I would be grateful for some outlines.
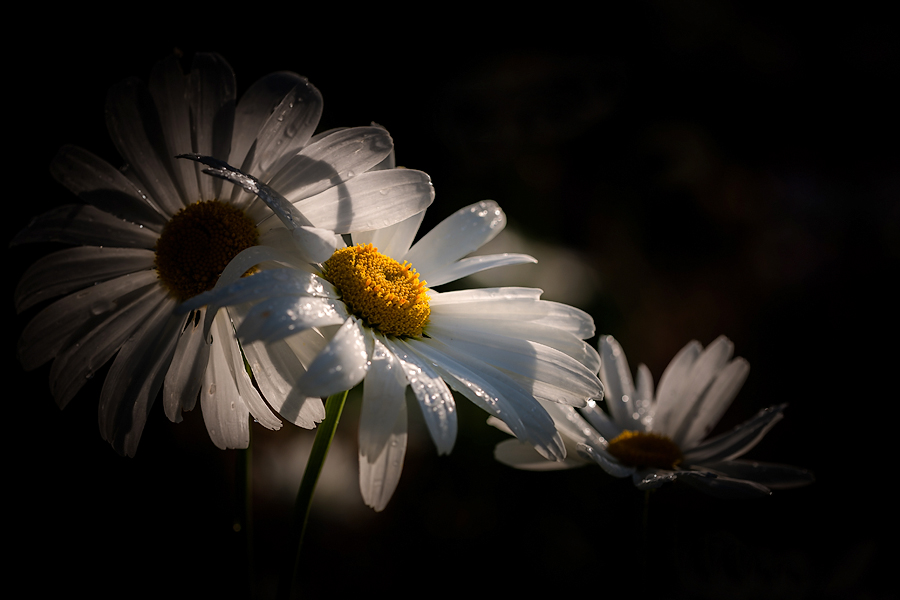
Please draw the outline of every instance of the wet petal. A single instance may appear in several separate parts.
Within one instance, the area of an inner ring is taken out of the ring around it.
[[[366,374],[368,360],[362,327],[354,317],[345,322],[296,383],[299,392],[303,395],[324,397],[350,389],[362,380]]]
[[[249,443],[249,411],[239,388],[239,382],[235,377],[240,377],[242,373],[235,373],[233,357],[229,355],[229,348],[226,342],[233,334],[230,323],[221,315],[213,321],[212,338],[208,363],[200,396],[202,411],[207,430],[213,443],[220,449],[237,448],[246,448]],[[247,372],[240,368],[245,378]]]
[[[387,131],[379,127],[357,127],[336,131],[310,144],[288,160],[278,173],[268,182],[269,186],[277,190],[284,196],[294,202],[302,200],[348,180],[371,169],[391,153],[393,142]]]
[[[376,511],[380,511],[385,508],[396,488],[402,471],[407,442],[407,416],[405,403],[401,402],[393,427],[386,442],[382,447],[380,452],[376,457],[364,456],[362,449],[362,438],[360,443],[359,460],[359,479],[361,493],[365,503]],[[363,424],[361,420],[360,427],[361,436],[363,431]],[[369,382],[369,377],[366,378],[366,386]]]
[[[583,461],[575,461],[568,456],[564,461],[549,460],[537,453],[532,445],[524,443],[516,439],[510,439],[496,444],[494,451],[494,457],[498,462],[517,469],[533,471],[548,471],[565,470],[584,465]]]
[[[426,212],[422,211],[395,224],[375,230],[352,233],[353,244],[371,244],[378,249],[380,253],[402,262],[412,243]]]
[[[703,401],[690,421],[686,433],[678,443],[683,447],[690,448],[694,446],[711,432],[730,405],[746,380],[749,370],[749,365],[746,360],[738,357],[721,370],[704,395]]]
[[[371,464],[385,451],[385,447],[397,423],[400,412],[405,406],[405,391],[408,383],[400,361],[376,338],[363,388],[363,402],[360,415],[359,434],[359,452],[361,460],[365,458]]]
[[[483,201],[461,209],[443,221],[419,240],[410,250],[404,258],[416,267],[421,273],[433,273],[476,250],[496,236],[506,226],[506,216],[495,201]]]
[[[330,325],[340,325],[350,317],[342,302],[330,299],[301,296],[278,296],[266,299],[255,305],[248,313],[238,329],[238,336],[244,342],[262,341],[269,342],[276,341],[305,329]]]
[[[423,211],[431,204],[434,198],[434,191],[429,176],[423,172],[407,169],[395,169],[363,173],[341,184],[328,189],[316,195],[297,202],[293,204],[314,226],[340,233],[349,233],[379,229],[395,224]]]
[[[166,375],[163,390],[163,402],[166,415],[173,422],[179,422],[183,419],[180,413],[194,409],[203,382],[209,356],[209,346],[204,338],[202,326],[205,309],[201,308],[188,315],[180,334],[171,365]]]
[[[430,286],[436,286],[451,282],[472,274],[498,267],[539,262],[530,255],[505,253],[496,255],[485,255],[465,258],[446,266],[438,268],[431,272],[422,272],[422,276],[427,280]]]
[[[632,467],[628,467],[621,464],[617,461],[603,449],[586,443],[580,443],[577,447],[580,455],[597,463],[606,473],[619,478],[626,477],[634,474],[636,470]]]
[[[664,371],[657,386],[656,405],[652,428],[654,432],[666,435],[672,435],[678,424],[672,425],[669,418],[671,413],[678,410],[681,399],[681,391],[686,384],[691,367],[702,350],[702,346],[696,341],[691,341],[682,348],[670,362]]]
[[[760,484],[770,489],[787,489],[799,487],[812,483],[814,479],[813,474],[807,470],[787,465],[746,460],[733,460],[721,462],[704,463],[703,468],[710,470],[721,476],[750,481]]]
[[[618,426],[624,429],[641,431],[645,428],[640,422],[634,406],[635,391],[632,377],[625,353],[618,342],[611,336],[603,336],[600,341],[601,367],[600,375],[605,387],[605,398],[612,418]]]
[[[449,454],[454,446],[458,428],[455,401],[447,385],[427,362],[409,348],[410,342],[383,337],[379,338],[390,350],[400,362],[410,386],[419,403],[430,434],[437,448],[438,454]]]

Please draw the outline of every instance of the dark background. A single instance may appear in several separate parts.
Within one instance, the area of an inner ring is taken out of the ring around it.
[[[674,485],[651,495],[647,536],[642,534],[643,493],[595,468],[553,473],[520,473],[493,461],[492,447],[507,436],[485,425],[486,414],[459,399],[460,433],[452,455],[438,458],[415,406],[411,409],[410,444],[400,485],[385,512],[375,514],[361,503],[356,476],[357,398],[349,400],[313,506],[304,552],[308,594],[363,592],[440,597],[477,591],[532,596],[542,592],[594,597],[623,593],[658,598],[889,598],[896,519],[889,488],[895,461],[895,316],[899,231],[896,21],[858,2],[838,10],[732,2],[637,2],[589,16],[554,5],[539,15],[466,18],[421,10],[359,13],[274,7],[245,14],[163,12],[138,21],[54,13],[52,30],[24,48],[7,45],[7,176],[7,240],[37,214],[74,198],[50,178],[47,166],[61,144],[74,143],[120,165],[105,129],[103,106],[107,87],[128,76],[147,77],[154,62],[172,52],[218,51],[234,66],[240,93],[268,71],[291,70],[307,76],[324,94],[323,128],[379,122],[392,132],[400,164],[430,173],[438,195],[423,229],[471,202],[495,198],[542,264],[560,264],[553,275],[576,285],[574,297],[547,285],[545,297],[574,303],[594,316],[599,333],[616,335],[634,367],[644,361],[657,379],[672,356],[691,338],[706,344],[724,333],[752,366],[749,378],[719,428],[730,428],[772,403],[790,402],[786,416],[748,457],[803,466],[816,472],[816,484],[753,501],[720,501]],[[9,247],[7,400],[8,470],[5,492],[14,561],[8,574],[43,592],[85,592],[94,597],[127,597],[143,592],[204,596],[272,598],[290,509],[313,433],[288,426],[276,433],[253,427],[253,565],[248,577],[236,532],[235,451],[217,451],[206,435],[199,407],[175,426],[155,407],[135,459],[120,458],[100,437],[95,419],[103,371],[61,412],[48,392],[49,365],[26,374],[14,359],[15,340],[35,310],[15,317],[11,291],[26,267],[53,247]],[[542,286],[523,270],[518,285]]]

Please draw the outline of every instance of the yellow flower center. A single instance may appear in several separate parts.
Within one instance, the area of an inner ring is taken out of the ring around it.
[[[353,314],[363,319],[367,325],[387,335],[402,337],[420,337],[430,315],[428,289],[425,282],[420,282],[418,274],[407,261],[402,264],[380,253],[370,244],[339,249],[323,265],[323,276],[340,290],[344,302]]]
[[[669,438],[660,434],[640,432],[626,430],[610,442],[607,451],[624,465],[632,467],[652,467],[664,469],[674,469],[681,462],[683,457],[680,448]]]
[[[258,244],[258,230],[244,212],[231,204],[215,200],[194,203],[180,210],[166,224],[156,244],[154,266],[163,285],[181,302],[212,288],[227,265],[242,250]]]

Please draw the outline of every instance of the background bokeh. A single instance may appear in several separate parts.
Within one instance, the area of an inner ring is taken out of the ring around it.
[[[629,2],[588,16],[553,6],[555,15],[464,18],[441,11],[350,14],[283,7],[251,15],[162,11],[141,21],[54,14],[59,29],[27,48],[7,47],[7,241],[34,215],[74,199],[49,176],[47,165],[62,143],[80,144],[116,165],[121,163],[106,133],[102,107],[108,86],[130,75],[146,79],[154,62],[172,52],[218,51],[234,66],[240,93],[265,73],[288,69],[309,77],[326,99],[321,129],[378,122],[392,132],[399,164],[429,172],[438,194],[422,229],[476,200],[496,199],[508,214],[509,230],[495,247],[534,254],[541,264],[488,273],[473,285],[528,284],[591,313],[600,333],[617,336],[633,368],[644,361],[657,379],[670,359],[691,338],[706,344],[724,333],[752,366],[748,381],[719,426],[728,429],[771,404],[790,402],[786,415],[749,457],[810,468],[817,483],[754,501],[720,501],[674,485],[651,494],[647,535],[642,534],[643,497],[628,481],[612,479],[596,468],[550,473],[521,473],[494,462],[491,450],[507,436],[485,424],[487,414],[459,399],[460,433],[452,455],[439,458],[414,407],[404,475],[388,508],[378,515],[364,506],[358,492],[355,437],[360,398],[350,397],[314,503],[305,548],[309,594],[386,591],[401,596],[440,597],[478,592],[533,596],[547,592],[598,597],[630,588],[638,598],[889,598],[897,524],[892,491],[896,433],[895,335],[900,224],[896,21],[862,4],[811,10],[745,2]],[[115,597],[152,594],[272,597],[290,511],[313,433],[288,426],[276,433],[253,427],[253,562],[249,577],[233,525],[237,508],[234,451],[220,452],[209,442],[198,407],[175,426],[155,407],[134,460],[120,457],[99,437],[96,412],[103,371],[61,412],[47,390],[48,366],[26,374],[13,356],[17,337],[36,310],[15,316],[11,292],[25,268],[52,246],[8,247],[6,408],[8,478],[4,487],[14,560],[6,571],[41,590]]]

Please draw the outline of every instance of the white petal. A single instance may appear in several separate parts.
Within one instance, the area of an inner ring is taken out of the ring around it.
[[[655,413],[651,427],[654,432],[666,435],[673,435],[676,425],[670,424],[670,413],[678,410],[681,399],[681,391],[686,384],[688,375],[691,367],[702,350],[702,346],[696,341],[691,341],[682,348],[670,362],[664,371],[657,386]]]
[[[359,322],[351,317],[342,326],[295,384],[302,395],[324,397],[350,389],[363,380],[366,374],[368,360],[363,330]]]
[[[235,113],[235,122],[231,153],[227,158],[229,163],[235,165],[242,165],[260,130],[266,121],[289,92],[305,79],[294,73],[283,71],[269,74],[254,82],[250,87],[241,97],[237,105]]]
[[[359,455],[359,479],[361,493],[365,503],[376,511],[380,511],[385,508],[397,486],[402,470],[407,443],[407,417],[405,403],[400,403],[398,413],[388,439],[377,457],[370,457],[364,456],[361,448]],[[362,421],[359,427],[362,433]]]
[[[369,170],[391,153],[393,142],[387,131],[379,127],[355,127],[334,132],[308,145],[290,159],[267,184],[295,202],[321,192]]]
[[[196,53],[193,59],[189,83],[189,91],[192,143],[189,150],[181,150],[173,156],[186,152],[193,152],[226,160],[231,149],[235,110],[236,86],[235,77],[231,68],[221,56],[213,53]],[[220,196],[222,188],[221,181],[201,175],[198,168],[196,174],[202,200],[210,200]]]
[[[411,245],[425,214],[424,210],[393,225],[374,230],[354,233],[352,237],[354,244],[372,244],[382,254],[401,262]]]
[[[308,429],[312,429],[325,418],[324,405],[320,397],[309,397],[301,395],[294,385],[296,377],[306,370],[288,345],[283,340],[271,343],[256,342],[242,345],[246,358],[267,401],[281,416],[295,425]]]
[[[201,308],[188,316],[178,341],[173,359],[166,375],[163,391],[163,400],[165,413],[172,422],[180,422],[182,419],[181,412],[192,410],[196,403],[202,384],[209,357],[209,346],[204,338],[202,325],[205,309]]]
[[[98,411],[100,433],[119,453],[129,456],[134,456],[147,418],[163,382],[174,353],[183,318],[173,314],[175,300],[167,297],[120,349],[107,375],[101,392]]]
[[[156,204],[117,169],[105,161],[86,150],[72,145],[67,145],[62,147],[52,161],[50,167],[51,176],[78,196],[82,201],[119,218],[143,226],[151,231],[159,233],[166,222],[166,218]]]
[[[148,288],[144,293],[152,292],[161,296],[165,295],[156,280],[155,271],[143,271],[101,283],[60,299],[44,309],[26,326],[18,343],[18,357],[27,371],[33,369],[55,357],[71,343],[70,338],[83,326],[91,320],[101,318],[120,308],[121,298],[131,298],[131,293],[143,287]]]
[[[732,402],[742,386],[749,372],[749,364],[742,358],[738,357],[720,371],[704,395],[703,403],[699,406],[689,423],[686,433],[677,443],[683,448],[692,448],[709,434]]]
[[[276,296],[262,301],[254,306],[248,313],[238,329],[238,336],[244,343],[260,340],[268,342],[275,341],[309,328],[342,324],[349,316],[342,302],[336,300],[303,296]]]
[[[148,83],[148,88],[158,110],[165,143],[165,156],[182,199],[203,200],[198,183],[198,173],[196,167],[188,162],[175,160],[177,155],[192,151],[191,132],[192,134],[191,113],[188,103],[188,90],[186,85],[190,79],[183,74],[180,57],[172,55],[154,65]],[[230,122],[225,125],[230,130]]]
[[[422,276],[430,286],[437,286],[454,281],[469,275],[497,267],[538,262],[530,255],[504,253],[506,254],[476,256],[462,259],[451,264],[440,267],[430,272],[422,272]]]
[[[611,336],[603,336],[600,341],[601,363],[600,376],[604,384],[604,394],[612,419],[622,428],[632,430],[643,430],[634,406],[635,391],[632,377],[625,353],[618,342]]]
[[[408,383],[400,361],[376,338],[363,388],[363,401],[360,414],[359,435],[359,451],[361,462],[364,457],[370,464],[385,451],[385,447],[394,430],[401,410],[405,405],[405,391]]]
[[[677,405],[672,405],[668,412],[668,423],[669,437],[677,444],[682,447],[686,447],[685,438],[687,431],[698,412],[703,411],[707,396],[710,387],[728,363],[733,353],[733,345],[725,336],[721,336],[704,349],[694,362],[686,376],[680,391],[680,397]]]
[[[155,201],[165,216],[170,217],[187,204],[179,195],[176,186],[169,173],[165,144],[156,107],[143,83],[135,78],[130,78],[112,87],[107,95],[106,110],[106,121],[110,136],[116,148],[146,191]]]
[[[703,464],[710,461],[714,462],[730,460],[742,455],[754,447],[777,422],[783,418],[783,412],[787,405],[783,404],[761,410],[757,415],[728,432],[709,439],[697,446],[685,452],[685,464]]]
[[[17,285],[14,297],[18,313],[44,300],[120,276],[135,272],[154,269],[154,254],[151,250],[123,248],[106,248],[90,246],[81,246],[56,252],[42,258],[29,268]]]
[[[81,337],[76,336],[66,342],[66,346],[56,357],[51,368],[50,377],[51,390],[59,406],[64,407],[75,394],[94,373],[113,356],[126,341],[156,310],[159,305],[168,301],[168,297],[158,285],[150,285],[142,289],[137,297],[115,310]]]
[[[231,326],[226,319],[220,317],[213,320],[212,343],[200,398],[204,421],[211,439],[216,446],[222,449],[233,448],[246,448],[249,443],[249,411],[240,393],[233,369],[233,359],[227,354],[228,346],[225,342],[232,334],[229,330]]]
[[[459,210],[440,223],[417,242],[410,250],[404,258],[416,267],[420,273],[433,273],[478,249],[498,234],[506,226],[506,216],[495,201],[482,201]]]
[[[410,347],[416,343],[387,338],[380,338],[401,363],[407,380],[420,405],[429,432],[437,448],[438,454],[450,454],[454,445],[458,428],[455,401],[447,385],[429,364],[416,354]]]
[[[159,234],[140,225],[126,221],[88,205],[66,205],[51,210],[32,219],[28,226],[16,235],[10,243],[11,246],[26,243],[60,242],[69,244],[154,249]]]
[[[563,461],[557,461],[549,460],[537,453],[533,447],[516,439],[510,439],[496,444],[494,451],[494,457],[498,462],[517,469],[533,471],[548,471],[565,470],[584,465],[584,461],[574,460],[568,457]]]
[[[461,353],[498,368],[520,375],[526,380],[535,380],[549,384],[569,394],[558,400],[578,406],[584,406],[587,399],[602,396],[602,387],[599,380],[579,362],[558,350],[527,340],[481,332],[443,328],[438,324],[429,324],[428,337],[439,340]]]
[[[636,470],[632,467],[628,467],[621,464],[617,461],[603,449],[589,444],[582,443],[578,445],[578,450],[579,454],[586,458],[595,462],[606,472],[612,476],[621,478],[633,475]]]
[[[350,233],[382,228],[402,221],[426,209],[434,199],[434,190],[427,174],[408,168],[363,173],[343,183],[311,197],[295,203],[295,207],[316,227],[332,230],[337,233]]]

